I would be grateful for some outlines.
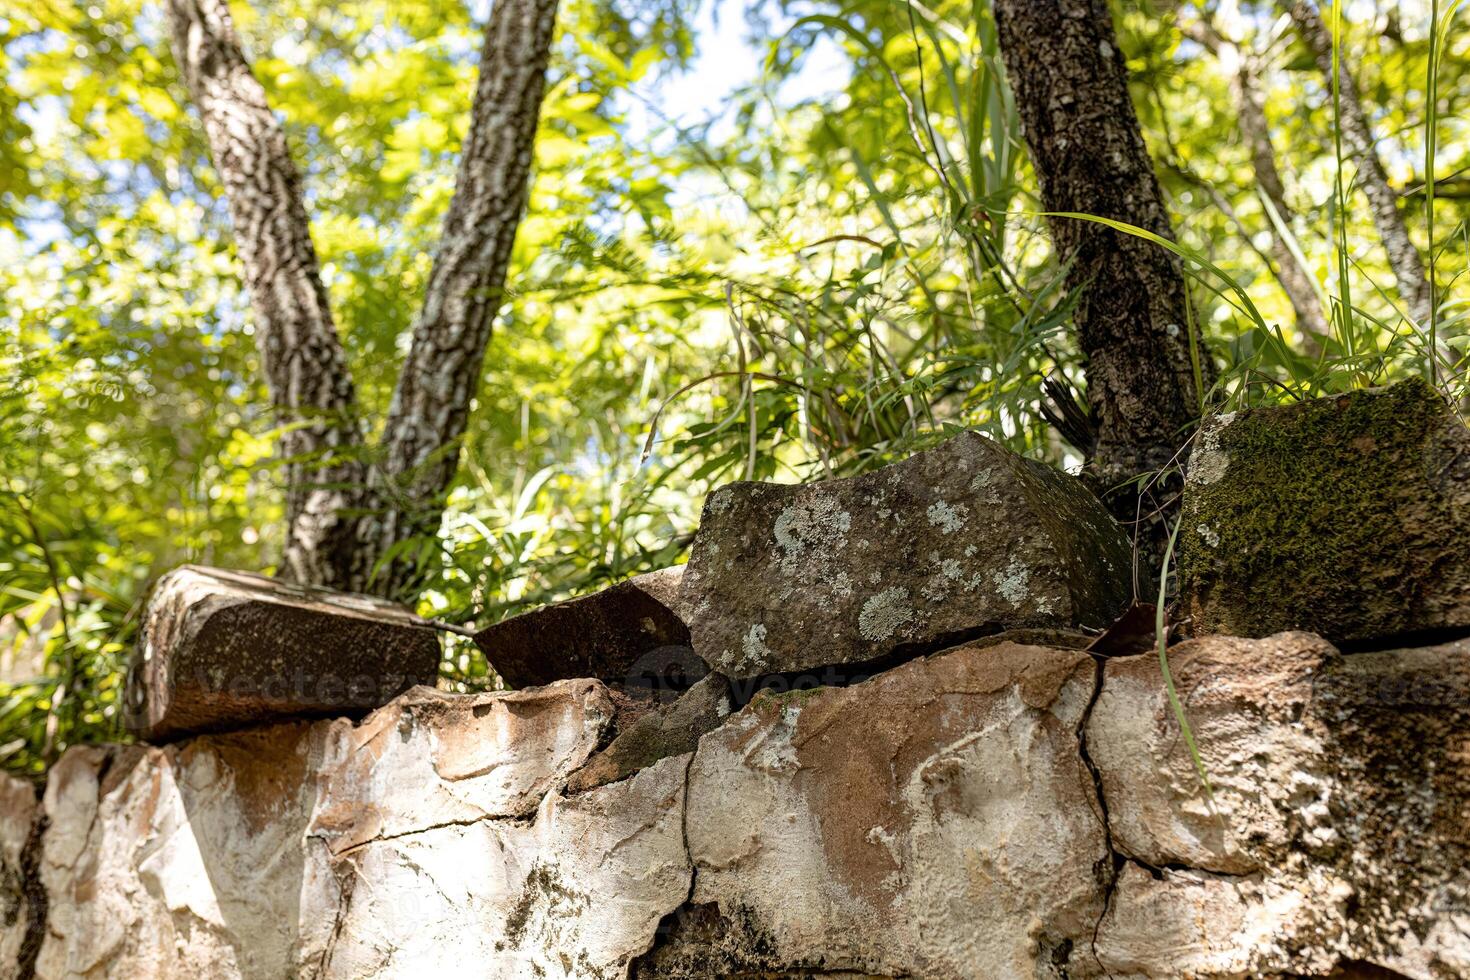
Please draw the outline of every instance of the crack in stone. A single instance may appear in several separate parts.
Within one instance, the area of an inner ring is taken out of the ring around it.
[[[355,844],[340,852],[331,853],[334,860],[343,859],[364,848],[377,843],[410,837],[452,827],[468,827],[489,822],[526,826],[533,825],[536,819],[534,815],[509,815],[483,814],[477,817],[444,821],[390,834],[381,834]],[[320,840],[330,848],[330,841],[322,834],[308,834],[308,839]]]
[[[357,879],[354,872],[340,873],[333,865],[332,872],[337,885],[338,897],[332,931],[323,950],[317,977],[327,977],[330,963],[345,923],[346,913],[350,906]]]
[[[15,976],[20,980],[34,979],[37,960],[47,932],[47,915],[49,898],[41,878],[43,839],[49,823],[49,816],[41,811],[38,802],[38,811],[20,857],[21,891],[27,905],[27,921],[18,954]]]
[[[1094,662],[1094,676],[1093,689],[1075,729],[1080,759],[1092,778],[1097,805],[1096,814],[1101,823],[1108,864],[1104,890],[1103,908],[1094,924],[1089,942],[1092,956],[1107,977],[1112,977],[1097,952],[1097,942],[1101,927],[1112,906],[1122,866],[1127,859],[1115,847],[1110,824],[1109,813],[1101,773],[1091,756],[1087,741],[1087,728],[1095,707],[1103,691],[1106,658],[1090,653]]]

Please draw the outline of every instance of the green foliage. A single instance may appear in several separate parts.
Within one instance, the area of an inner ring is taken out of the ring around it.
[[[1081,461],[1040,418],[1041,380],[1084,377],[1066,328],[1072,301],[1062,288],[985,1],[821,0],[751,5],[746,30],[767,53],[765,74],[731,96],[721,125],[686,119],[649,123],[698,43],[694,0],[564,2],[530,202],[440,538],[414,544],[441,555],[421,612],[478,624],[681,559],[708,488],[731,479],[801,480],[862,471],[967,426],[1056,464]],[[0,280],[6,296],[0,364],[0,646],[0,762],[34,774],[67,743],[116,737],[117,678],[150,580],[183,560],[269,569],[282,537],[275,425],[259,378],[251,322],[218,185],[167,49],[160,10],[139,0],[18,0],[0,25]],[[1358,79],[1413,232],[1433,261],[1442,299],[1432,336],[1404,319],[1351,167],[1337,162],[1330,87],[1264,3],[1242,4],[1244,29],[1266,58],[1267,110],[1297,223],[1290,231],[1335,309],[1340,336],[1309,359],[1259,241],[1271,227],[1235,128],[1227,71],[1177,29],[1197,9],[1122,2],[1115,15],[1146,137],[1172,208],[1203,339],[1223,368],[1216,401],[1233,406],[1276,401],[1423,373],[1458,395],[1469,334],[1462,285],[1470,252],[1463,174],[1470,168],[1470,43],[1445,4],[1437,31],[1394,3],[1342,23],[1342,50]],[[382,420],[448,201],[474,80],[478,30],[462,0],[237,3],[236,21],[305,177],[314,238],[369,426]],[[851,73],[836,96],[800,97],[800,68],[824,45],[839,50]],[[471,687],[498,683],[477,651],[456,640],[445,659],[446,683]]]

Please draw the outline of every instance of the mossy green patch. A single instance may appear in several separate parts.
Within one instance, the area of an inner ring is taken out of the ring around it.
[[[1389,388],[1362,390],[1284,408],[1248,411],[1211,423],[1192,462],[1181,531],[1180,573],[1196,631],[1261,636],[1287,629],[1307,629],[1339,642],[1391,636],[1470,622],[1470,483],[1470,437],[1439,395],[1423,381],[1408,381]]]

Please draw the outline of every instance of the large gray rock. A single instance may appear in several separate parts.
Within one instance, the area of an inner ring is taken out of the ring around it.
[[[1284,630],[1310,630],[1339,643],[1360,643],[1470,626],[1470,433],[1437,392],[1418,379],[1386,388],[1361,390],[1281,408],[1249,410],[1208,421],[1188,466],[1179,549],[1182,589],[1196,632],[1260,637]]]
[[[438,635],[404,608],[373,597],[299,586],[255,574],[185,565],[165,575],[152,596],[128,678],[125,720],[129,728],[148,739],[161,740],[189,733],[228,729],[293,717],[364,712],[380,706],[413,685],[436,683],[440,654]]]
[[[529,687],[569,678],[595,678],[608,682],[655,688],[683,689],[704,675],[706,667],[690,650],[688,628],[675,610],[682,568],[674,567],[634,577],[593,594],[557,603],[499,622],[476,633],[474,639],[500,677],[513,687]]]
[[[979,434],[964,433],[936,448],[863,476],[799,486],[739,482],[716,489],[707,500],[681,593],[696,653],[732,679],[877,661],[901,647],[932,649],[980,634],[1018,627],[1105,627],[1131,598],[1131,559],[1126,539],[1101,505],[1077,480],[1040,463],[1019,457]]]

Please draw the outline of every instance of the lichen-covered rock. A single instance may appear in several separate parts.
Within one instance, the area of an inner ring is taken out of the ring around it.
[[[1045,465],[1018,456],[977,433],[964,433],[936,448],[863,476],[799,486],[739,482],[717,489],[708,498],[680,594],[696,650],[716,670],[734,678],[878,661],[900,648],[929,649],[1007,627],[1105,627],[1131,597],[1130,551],[1123,535],[1099,503],[1078,481]]]
[[[435,683],[441,650],[436,632],[401,607],[377,598],[302,586],[254,574],[185,565],[165,575],[152,596],[128,678],[125,723],[143,737],[157,741],[189,733],[224,730],[290,718],[367,712],[417,684]]]
[[[1298,632],[1254,640],[1209,636],[1171,649],[1170,662],[1212,789],[1213,801],[1202,787],[1165,694],[1157,658],[1148,656],[1111,660],[1087,728],[1087,745],[1101,778],[1115,848],[1129,860],[1097,937],[1100,965],[1111,976],[1358,975],[1333,973],[1342,963],[1372,963],[1407,977],[1470,976],[1470,640],[1427,648],[1344,655],[1319,638]]]
[[[702,977],[801,969],[934,978],[1048,976],[1052,954],[1086,940],[1104,908],[1098,868],[1107,866],[1102,819],[1075,735],[1094,688],[1094,662],[1084,653],[1004,643],[982,649],[966,647],[897,668],[858,686],[761,696],[700,743],[691,771],[687,833],[697,874],[690,902],[636,975]]]
[[[1470,432],[1433,388],[1414,379],[1386,388],[1357,391],[1280,408],[1251,410],[1218,417],[1206,424],[1188,467],[1180,540],[1182,589],[1197,632],[1259,637],[1285,630],[1309,630],[1339,643],[1369,641],[1470,625]]]
[[[684,689],[705,674],[706,668],[689,650],[689,630],[675,610],[682,569],[675,567],[637,576],[593,594],[557,603],[499,622],[476,633],[474,639],[501,678],[514,688],[541,685],[568,678],[595,678],[611,683]]]

